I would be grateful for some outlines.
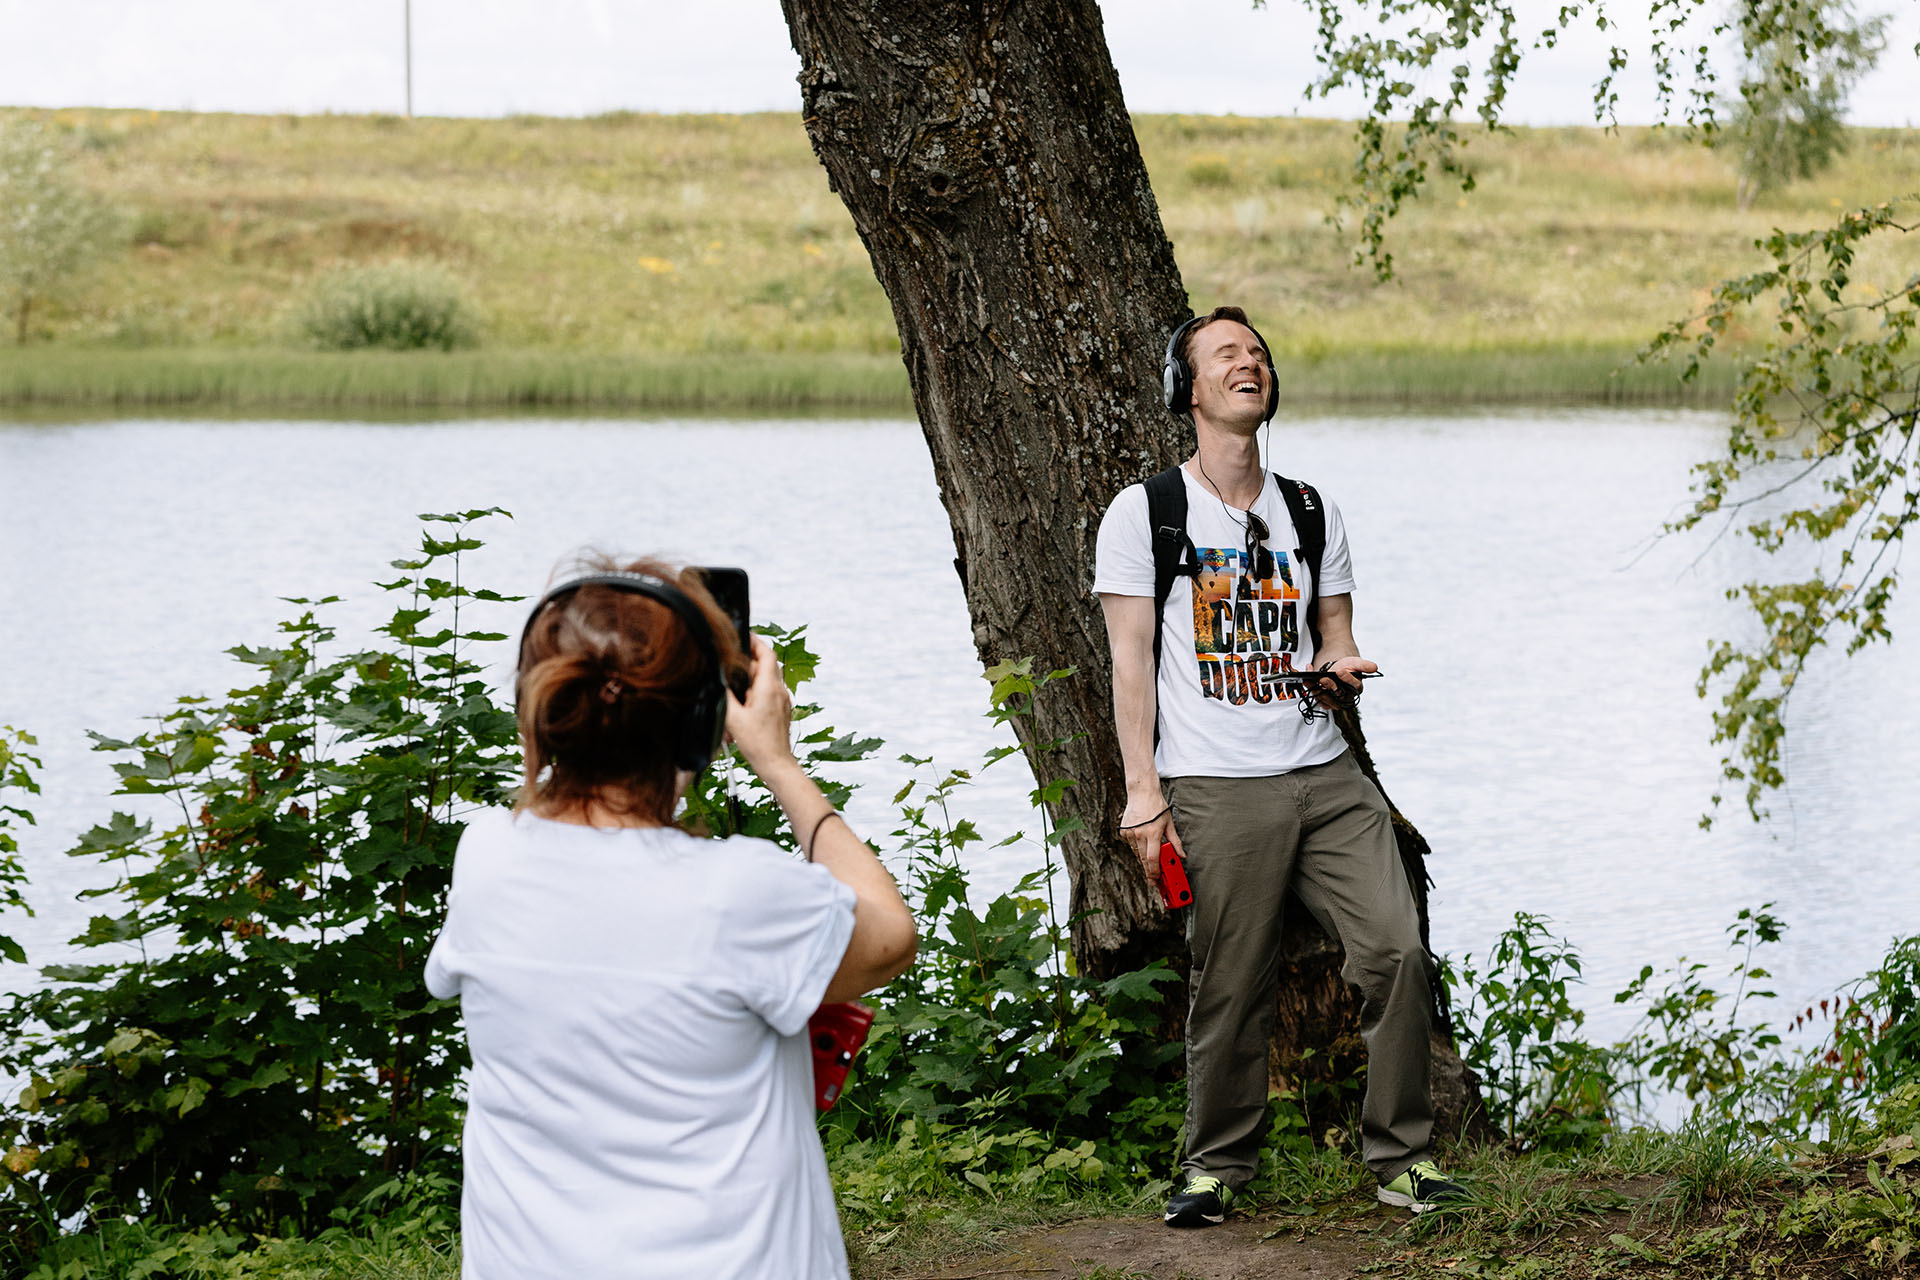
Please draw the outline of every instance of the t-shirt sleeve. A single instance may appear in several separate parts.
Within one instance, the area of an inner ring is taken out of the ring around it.
[[[502,820],[498,812],[483,812],[475,817],[462,832],[455,854],[446,918],[429,954],[425,968],[425,984],[430,994],[437,999],[451,999],[461,995],[461,974],[455,937],[460,917],[459,907],[462,897],[463,868],[469,865],[472,855],[467,852],[475,828]]]
[[[1343,519],[1337,506],[1323,495],[1326,523],[1326,544],[1323,552],[1321,568],[1321,582],[1316,589],[1318,594],[1324,596],[1347,594],[1355,589],[1349,546]]]
[[[425,969],[425,984],[430,994],[437,999],[450,999],[460,995],[460,983],[458,975],[454,968],[446,933],[444,929],[430,952]]]
[[[720,940],[730,969],[745,976],[741,989],[749,1006],[781,1035],[793,1035],[805,1027],[844,957],[853,930],[855,894],[822,866],[796,862],[782,850],[766,841],[735,838],[728,841],[736,858],[731,907]]]
[[[1102,521],[1097,536],[1094,593],[1154,597],[1155,580],[1151,531],[1148,527],[1148,506],[1144,486],[1136,484],[1124,489],[1114,499]]]

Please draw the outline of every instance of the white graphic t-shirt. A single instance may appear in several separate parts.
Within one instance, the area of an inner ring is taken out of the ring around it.
[[[1315,659],[1305,611],[1321,596],[1350,593],[1354,586],[1345,527],[1336,505],[1325,499],[1326,541],[1317,591],[1296,551],[1298,541],[1285,500],[1271,474],[1252,509],[1270,529],[1271,575],[1255,580],[1244,513],[1228,507],[1183,468],[1188,504],[1187,529],[1198,555],[1199,575],[1175,578],[1163,613],[1162,650],[1157,686],[1159,740],[1154,759],[1161,776],[1259,777],[1333,761],[1346,747],[1339,730],[1325,716],[1308,725],[1300,716],[1298,685],[1277,683],[1276,675],[1311,669]],[[1137,484],[1122,491],[1108,509],[1097,536],[1095,593],[1153,597],[1153,552],[1145,487]]]

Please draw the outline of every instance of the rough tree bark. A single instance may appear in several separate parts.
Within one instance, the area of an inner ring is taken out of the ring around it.
[[[1057,816],[1084,824],[1065,839],[1076,957],[1084,973],[1109,976],[1166,955],[1184,964],[1184,940],[1113,828],[1125,789],[1109,699],[1110,666],[1103,624],[1089,590],[1098,522],[1111,496],[1190,451],[1190,435],[1160,404],[1157,361],[1167,333],[1188,313],[1186,294],[1156,205],[1092,0],[781,0],[802,69],[805,127],[833,187],[848,208],[894,311],[914,397],[951,525],[978,652],[986,664],[1028,655],[1081,674],[1051,689],[1021,733],[1028,744],[1078,734],[1064,757],[1035,767],[1078,779]],[[1338,978],[1339,951],[1312,927],[1293,930],[1292,1016],[1283,1029],[1321,1047],[1353,1018],[1352,997]],[[1402,818],[1403,845],[1425,917],[1425,844]]]

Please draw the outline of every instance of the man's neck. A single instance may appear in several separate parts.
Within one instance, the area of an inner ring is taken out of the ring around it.
[[[1258,446],[1253,432],[1243,434],[1217,428],[1201,419],[1196,419],[1196,453],[1186,466],[1189,473],[1228,505],[1246,510],[1257,501],[1265,483],[1265,473],[1260,463]]]

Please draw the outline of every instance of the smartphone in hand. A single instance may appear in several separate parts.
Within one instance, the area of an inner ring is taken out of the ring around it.
[[[715,601],[733,623],[741,651],[751,657],[751,637],[748,575],[744,569],[732,567],[701,567],[697,570]],[[731,678],[730,684],[736,697],[745,698],[748,679],[743,673]]]
[[[1160,877],[1160,888],[1168,910],[1177,910],[1191,904],[1193,897],[1183,862],[1171,841],[1162,843],[1159,853]]]

